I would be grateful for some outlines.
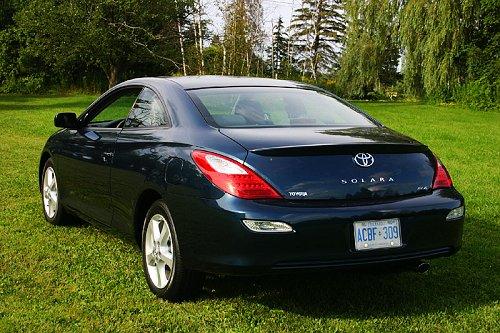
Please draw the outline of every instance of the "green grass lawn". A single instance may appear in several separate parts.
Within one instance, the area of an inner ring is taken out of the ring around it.
[[[44,221],[37,186],[37,171],[39,154],[46,139],[55,129],[52,123],[55,114],[64,111],[81,112],[95,96],[51,97],[26,97],[0,96],[0,332],[19,331],[186,331],[330,331],[380,332],[385,331],[500,332],[500,113],[472,112],[459,107],[396,103],[358,103],[361,107],[386,124],[427,144],[443,161],[452,175],[455,185],[465,196],[467,205],[463,249],[454,257],[432,260],[433,268],[427,273],[339,272],[284,275],[264,278],[209,277],[200,299],[176,305],[158,300],[149,292],[141,271],[140,254],[133,245],[115,236],[84,224],[70,227],[54,227]]]

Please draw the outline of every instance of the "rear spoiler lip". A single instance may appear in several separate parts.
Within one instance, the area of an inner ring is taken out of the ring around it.
[[[334,144],[301,145],[268,147],[249,150],[249,152],[259,155],[268,156],[319,155],[331,154],[340,155],[352,155],[360,152],[375,153],[431,153],[428,147],[418,142],[410,142],[400,143],[374,143]]]

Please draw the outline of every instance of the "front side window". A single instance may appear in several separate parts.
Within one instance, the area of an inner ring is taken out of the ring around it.
[[[333,97],[320,91],[292,88],[270,87],[229,87],[227,88],[216,88],[193,90],[189,92],[194,98],[199,100],[214,123],[220,127],[260,127],[264,126],[279,127],[310,126],[374,126],[373,122],[364,115]]]
[[[114,128],[122,127],[136,99],[143,88],[130,88],[118,92],[109,104],[105,107],[90,120],[89,126],[93,127]]]
[[[158,96],[150,88],[144,88],[137,98],[124,125],[125,128],[138,128],[147,127],[168,126],[169,123],[167,115]]]

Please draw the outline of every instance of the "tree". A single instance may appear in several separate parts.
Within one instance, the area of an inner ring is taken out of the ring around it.
[[[344,5],[347,22],[346,40],[345,49],[341,58],[341,67],[337,78],[346,96],[352,97],[365,98],[369,92],[382,92],[382,86],[394,85],[398,77],[397,68],[399,56],[398,31],[398,15],[400,7],[399,0],[345,0]]]
[[[194,0],[194,3],[192,13],[192,28],[194,44],[195,48],[195,61],[196,61],[198,70],[197,71],[198,74],[205,74],[204,45],[204,41],[206,40],[208,31],[206,27],[208,23],[208,20],[203,18],[206,16],[205,11],[205,7],[202,0]]]
[[[210,21],[207,17],[205,9],[205,3],[200,0],[194,0],[192,6],[190,6],[188,14],[184,21],[183,33],[184,41],[191,46],[186,49],[186,53],[188,72],[187,74],[197,74],[201,75],[207,73],[206,69],[205,52],[209,38],[211,33],[208,28]]]
[[[462,91],[461,97],[470,99],[471,94],[478,93],[477,99],[487,100],[491,103],[497,101],[500,88],[500,63],[498,50],[500,49],[500,32],[498,28],[500,24],[500,2],[492,0],[470,0],[466,1],[448,0],[408,0],[401,13],[401,39],[404,52],[403,65],[404,81],[408,94],[439,100],[451,99],[456,93]]]
[[[341,10],[340,0],[303,0],[301,8],[295,10],[291,23],[292,37],[294,41],[295,47],[300,55],[298,61],[303,70],[303,73],[309,72],[312,78],[316,80],[319,72],[326,72],[338,66],[338,59],[340,50],[339,46],[342,41],[345,29],[345,25]]]
[[[210,45],[204,49],[204,56],[206,65],[205,68],[206,73],[215,74],[224,74],[223,63],[224,65],[224,49],[223,44],[219,35],[215,34],[212,38]]]
[[[263,30],[262,32],[263,16],[262,4],[260,0],[232,0],[225,6],[223,45],[224,55],[223,74],[236,75],[251,75],[253,68],[256,72],[259,63],[253,61],[258,59],[258,53],[262,51]]]
[[[283,24],[282,16],[280,16],[277,23],[273,26],[270,58],[271,62],[271,73],[273,78],[276,78],[284,76],[287,77],[289,64],[289,43],[290,43],[288,35]]]
[[[32,0],[15,16],[20,31],[28,37],[25,49],[61,78],[72,72],[76,75],[82,75],[80,71],[73,72],[74,68],[86,71],[92,68],[99,68],[105,76],[110,87],[133,72],[137,74],[160,71],[169,72],[180,70],[182,61],[179,49],[177,23],[189,6],[188,2],[179,0],[175,2],[136,0],[124,1],[102,0],[93,1],[83,0],[72,0],[55,3],[49,0]]]
[[[183,23],[186,19],[183,17],[181,17],[181,13],[179,10],[178,0],[174,0],[177,17],[176,22],[177,30],[179,41],[179,45],[181,54],[182,62],[183,75],[187,75],[187,71],[186,56],[184,45],[185,44],[185,40],[183,28]]]
[[[17,90],[24,92],[27,91],[22,87],[18,87],[18,78],[20,70],[18,62],[20,45],[24,42],[24,37],[19,34],[16,28],[14,17],[15,13],[21,9],[25,1],[19,0],[5,1],[0,8],[0,82],[2,86],[0,90],[8,91]]]

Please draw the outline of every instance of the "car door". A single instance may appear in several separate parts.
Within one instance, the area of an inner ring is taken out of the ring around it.
[[[128,233],[133,232],[133,218],[136,201],[148,178],[164,177],[165,161],[169,155],[165,144],[170,126],[170,121],[162,100],[152,89],[145,87],[139,95],[117,139],[111,172],[111,196],[114,209],[113,226],[122,231]]]
[[[64,156],[60,160],[61,169],[65,200],[67,205],[95,221],[109,226],[112,216],[112,210],[110,194],[110,166],[113,159],[116,140],[131,108],[142,88],[135,87],[126,89],[121,89],[105,97],[103,101],[90,108],[82,118],[85,125],[82,129],[68,131]]]

